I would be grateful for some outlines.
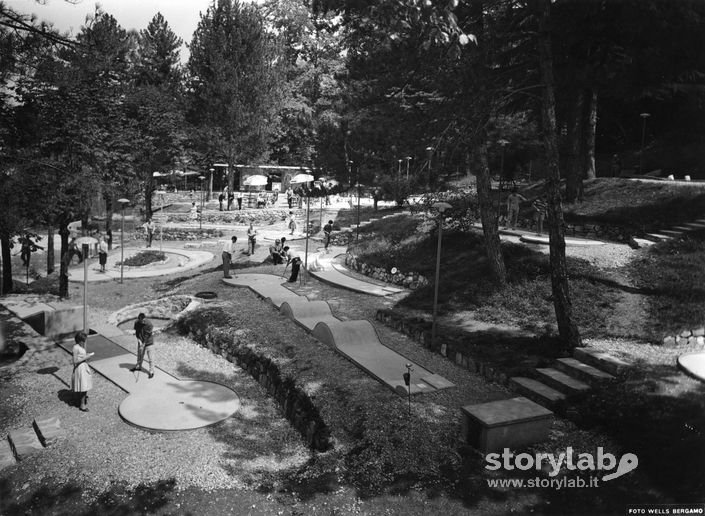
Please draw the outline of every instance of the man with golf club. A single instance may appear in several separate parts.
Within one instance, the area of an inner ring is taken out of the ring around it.
[[[142,365],[145,353],[149,362],[149,367],[148,378],[153,378],[154,374],[153,346],[154,342],[153,337],[153,324],[146,317],[144,313],[140,313],[137,320],[134,325],[135,335],[138,341],[137,364],[129,370],[132,372],[143,370]]]
[[[285,276],[288,267],[291,263],[291,275],[288,282],[293,283],[297,281],[298,276],[302,260],[297,252],[293,250],[288,246],[283,247],[287,260],[283,275],[281,276]]]

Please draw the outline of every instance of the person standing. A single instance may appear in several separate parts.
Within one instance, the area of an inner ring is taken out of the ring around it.
[[[227,203],[227,211],[231,211],[235,197],[234,193],[231,191],[228,192]]]
[[[516,187],[513,187],[507,199],[507,226],[511,228],[511,229],[515,229],[517,222],[519,213],[520,203],[522,201],[528,201],[523,195],[519,194]]]
[[[79,395],[79,409],[84,412],[88,412],[87,404],[88,398],[88,392],[92,387],[92,372],[86,361],[95,354],[93,353],[87,353],[85,347],[87,336],[85,332],[81,331],[74,336],[75,343],[72,350],[73,370],[71,381],[71,390]]]
[[[289,246],[285,246],[284,249],[287,259],[287,266],[291,264],[292,271],[288,282],[293,283],[297,281],[298,275],[300,270],[301,260],[297,252],[291,250]]]
[[[325,250],[327,251],[330,243],[331,235],[333,228],[333,221],[329,220],[327,224],[325,225],[323,229],[325,242]]]
[[[148,218],[143,226],[145,230],[145,235],[147,243],[146,247],[150,249],[154,232],[154,225],[151,219],[152,218]]]
[[[241,211],[242,209],[242,203],[243,195],[241,191],[239,189],[237,193],[237,198],[238,210]]]
[[[548,206],[545,194],[535,200],[532,205],[534,209],[535,213],[535,217],[537,230],[537,235],[541,235],[543,230],[543,224],[546,214]]]
[[[79,265],[83,260],[84,258],[82,253],[79,249],[76,241],[76,237],[73,237],[69,243],[68,250],[68,264],[71,264],[74,255],[77,255],[79,259]]]
[[[292,186],[289,186],[286,191],[286,195],[288,207],[290,209],[292,208],[293,196],[293,191],[291,187]]]
[[[247,231],[248,241],[248,255],[253,255],[255,251],[256,240],[257,234],[257,230],[253,227],[253,223],[251,222]]]
[[[32,241],[29,234],[25,234],[25,236],[21,238],[21,252],[20,254],[23,266],[28,267],[30,263],[31,253],[39,249],[43,249],[43,247],[39,246]]]
[[[232,236],[230,241],[228,241],[223,245],[222,254],[223,268],[224,278],[233,278],[230,274],[230,266],[232,258],[233,251],[233,247],[237,240],[237,236]]]
[[[219,195],[218,199],[219,203],[219,211],[223,212],[223,203],[225,199],[225,195],[221,192]]]
[[[98,250],[100,268],[100,272],[105,272],[105,268],[107,260],[108,252],[108,245],[104,237],[102,235],[99,237]]]
[[[297,228],[297,224],[294,217],[293,211],[289,211],[289,215],[287,218],[287,225],[290,230],[290,235],[293,235]]]
[[[192,202],[192,204],[189,217],[191,221],[195,223],[198,219],[199,216],[198,209],[195,202]]]
[[[152,347],[154,343],[153,336],[153,324],[146,317],[144,313],[140,313],[137,320],[134,325],[135,335],[138,341],[137,365],[129,370],[132,371],[143,370],[142,363],[146,353],[149,364],[149,369],[148,378],[153,378],[154,374],[154,364]]]

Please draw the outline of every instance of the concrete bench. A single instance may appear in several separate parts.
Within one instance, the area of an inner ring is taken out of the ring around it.
[[[484,454],[501,451],[505,448],[517,448],[546,440],[553,420],[553,412],[538,404],[524,397],[518,397],[510,399],[462,407],[463,418],[462,431],[464,441],[480,450]]]

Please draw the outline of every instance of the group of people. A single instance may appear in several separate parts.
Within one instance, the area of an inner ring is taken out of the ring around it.
[[[507,212],[505,228],[515,229],[517,224],[521,202],[526,202],[529,200],[519,193],[515,186],[511,191],[507,198],[506,204],[507,208]],[[532,206],[534,214],[534,219],[536,224],[537,236],[543,233],[543,225],[548,209],[547,197],[545,194],[538,197],[532,202]]]
[[[235,200],[237,200],[238,210],[242,210],[242,192],[240,191],[234,192],[228,189],[227,185],[221,193],[220,193],[218,198],[219,202],[219,211],[225,211],[223,210],[231,211]]]
[[[230,240],[224,243],[221,253],[223,265],[224,278],[232,278],[230,271],[234,251],[234,247],[237,241],[237,236],[232,236]],[[248,245],[246,253],[251,256],[255,253],[258,231],[251,222],[247,231]]]

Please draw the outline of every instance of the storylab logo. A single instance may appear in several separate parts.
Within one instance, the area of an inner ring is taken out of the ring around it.
[[[584,452],[575,454],[571,446],[559,454],[547,453],[538,453],[534,454],[524,453],[514,454],[510,449],[505,448],[502,453],[488,453],[485,458],[486,463],[485,469],[492,471],[502,470],[507,471],[517,470],[526,471],[534,469],[538,471],[548,471],[549,477],[556,477],[564,467],[568,471],[589,471],[606,473],[601,476],[601,482],[609,481],[620,477],[636,469],[638,465],[638,459],[636,455],[631,453],[625,453],[618,461],[613,454],[604,452],[603,447],[598,447],[596,454]]]

